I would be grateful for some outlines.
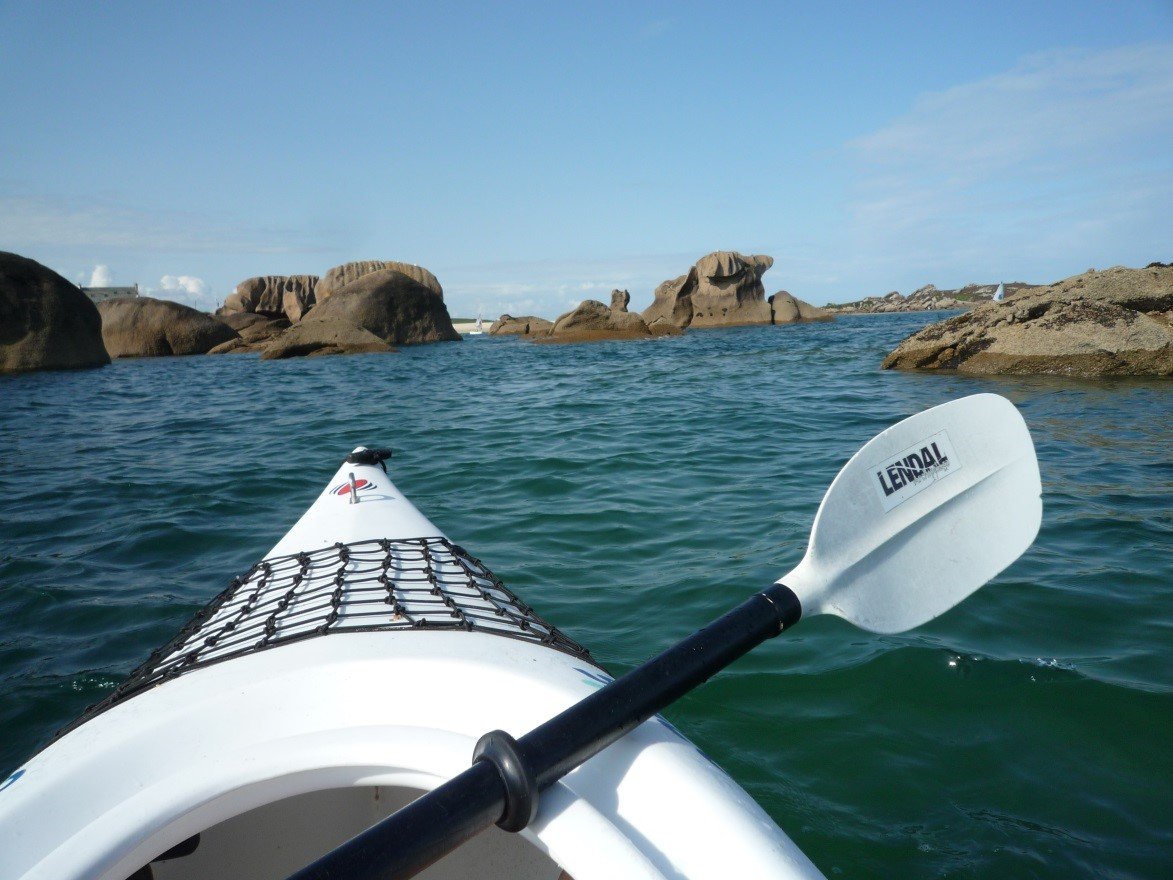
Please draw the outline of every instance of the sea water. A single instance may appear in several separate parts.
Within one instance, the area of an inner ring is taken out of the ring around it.
[[[668,710],[667,716],[748,790],[829,877],[1162,877],[1173,869],[1173,382],[1144,380],[1078,381],[1047,377],[990,378],[883,372],[878,363],[899,340],[939,315],[844,317],[832,323],[703,331],[655,341],[556,346],[485,337],[385,354],[264,362],[251,355],[121,361],[103,369],[0,377],[0,779],[118,682],[237,574],[265,553],[314,499],[350,449],[359,444],[391,446],[393,479],[428,516],[614,673],[621,673],[717,616],[798,563],[822,492],[852,453],[887,425],[930,406],[976,392],[1002,393],[1022,409],[1037,446],[1044,489],[1044,523],[1034,548],[984,589],[930,625],[900,636],[870,636],[833,617],[815,618],[764,646]]]

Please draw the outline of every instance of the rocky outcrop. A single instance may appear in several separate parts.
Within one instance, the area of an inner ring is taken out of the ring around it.
[[[551,321],[535,316],[528,316],[514,317],[507,314],[502,314],[499,319],[491,325],[488,332],[492,335],[544,336],[549,334],[554,325]]]
[[[305,321],[292,327],[285,333],[273,340],[262,349],[261,356],[263,360],[285,359],[294,357],[385,352],[396,351],[387,342],[370,332],[344,320],[326,318],[313,321]]]
[[[1156,265],[1140,269],[1117,267],[1099,272],[1092,270],[1046,287],[1023,291],[1001,302],[983,303],[970,312],[930,326],[903,341],[882,363],[885,369],[954,369],[967,374],[1038,373],[1083,377],[1127,375],[1173,376],[1173,267]]]
[[[305,356],[395,351],[393,346],[460,340],[442,300],[435,291],[393,268],[362,273],[358,278],[319,302],[301,321],[263,345],[261,357],[266,360]]]
[[[290,328],[290,322],[284,318],[272,318],[253,313],[238,313],[219,317],[220,320],[237,331],[238,337],[221,344],[209,350],[208,354],[240,353],[258,350]]]
[[[320,277],[311,275],[271,276],[252,277],[239,283],[216,314],[223,316],[241,313],[251,313],[274,317],[283,317],[292,322],[299,321],[315,304],[315,289]]]
[[[612,309],[604,303],[594,300],[584,300],[577,308],[560,316],[554,323],[549,340],[563,342],[579,342],[650,337],[650,331],[641,317],[628,312],[623,312],[613,315]]]
[[[663,317],[657,317],[647,325],[652,336],[679,335],[683,332],[674,322],[667,318]]]
[[[317,302],[324,301],[345,287],[371,273],[388,270],[395,270],[405,275],[424,287],[430,289],[442,300],[443,290],[436,276],[426,269],[417,265],[394,261],[355,261],[331,268],[317,283],[315,293]]]
[[[234,315],[220,316],[219,320],[236,330],[242,339],[251,343],[265,340],[275,336],[289,328],[291,322],[283,317],[267,317],[263,315],[252,313],[239,313]]]
[[[108,364],[111,360],[102,341],[101,318],[94,304],[80,289],[52,270],[33,260],[8,252],[0,252],[0,373],[96,367]]]
[[[641,314],[649,326],[668,322],[679,328],[694,328],[789,323],[806,320],[828,320],[832,315],[796,299],[784,291],[766,300],[762,276],[773,264],[773,258],[765,255],[745,255],[730,251],[717,251],[704,256],[685,274],[660,284],[654,292],[653,303]]]
[[[555,322],[549,335],[538,341],[564,342],[585,342],[645,338],[654,336],[679,334],[681,329],[671,322],[661,320],[655,321],[655,329],[649,326],[641,315],[626,311],[631,297],[627,291],[614,290],[612,294],[610,307],[596,300],[585,300],[575,309],[559,317]]]
[[[656,288],[652,305],[643,311],[642,316],[649,325],[661,320],[669,321],[679,328],[685,328],[691,323],[693,314],[691,296],[697,286],[697,273],[695,265],[685,274],[662,283]]]
[[[897,291],[892,291],[881,297],[875,296],[856,301],[840,304],[828,304],[824,309],[833,314],[909,312],[971,308],[981,303],[990,301],[996,290],[998,284],[982,284],[970,283],[961,288],[945,290],[938,289],[932,284],[928,284],[914,291],[906,297]],[[1020,282],[1004,283],[1004,297],[1009,298],[1022,291],[1037,289],[1039,286]]]
[[[455,330],[443,301],[430,289],[396,270],[385,269],[365,274],[319,303],[304,319],[268,346],[265,357],[273,357],[269,352],[287,349],[290,340],[338,340],[337,345],[343,348],[348,344],[364,346],[370,342],[364,337],[355,335],[349,343],[343,332],[346,328],[358,328],[372,335],[387,346],[419,344],[446,341],[460,341],[461,337]],[[332,336],[309,325],[325,324],[342,336]]]
[[[207,355],[246,353],[259,350],[260,346],[251,345],[238,337],[215,346],[207,351]]]
[[[708,327],[771,324],[772,318],[761,277],[774,263],[772,257],[759,255],[745,256],[735,252],[721,251],[704,256],[695,266],[699,282],[691,295],[693,314],[689,327]]]
[[[238,337],[237,332],[221,320],[179,303],[145,297],[106,300],[97,305],[102,321],[101,331],[105,347],[113,358],[203,354],[215,347]]]
[[[795,297],[786,291],[779,291],[769,297],[768,302],[771,310],[772,324],[782,324],[812,321],[823,321],[834,320],[834,314],[824,309],[813,306],[806,302]]]

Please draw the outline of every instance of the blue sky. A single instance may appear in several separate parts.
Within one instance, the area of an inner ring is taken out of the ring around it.
[[[1173,2],[566,4],[304,4],[37,3],[0,1],[0,248],[32,256],[78,282],[104,278],[210,308],[251,275],[314,273],[351,259],[395,259],[427,265],[441,279],[453,314],[560,313],[584,298],[605,298],[613,286],[626,287],[641,309],[656,285],[716,248],[771,254],[776,260],[764,283],[817,303],[916,288],[1002,280],[1051,281],[1085,269],[1173,258]]]

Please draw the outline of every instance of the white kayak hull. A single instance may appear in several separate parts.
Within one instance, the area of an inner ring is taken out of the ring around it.
[[[192,855],[153,863],[155,880],[209,876],[282,878],[424,790],[430,790],[468,767],[476,740],[494,728],[520,736],[600,687],[608,678],[590,659],[531,640],[486,631],[413,627],[405,630],[336,632],[321,637],[295,638],[238,656],[229,651],[198,668],[158,680],[86,719],[29,761],[0,792],[0,877],[28,880],[126,879],[165,852],[200,833],[200,844]],[[564,869],[572,878],[790,878],[822,876],[749,795],[668,724],[655,717],[541,794],[538,816],[519,836],[492,829],[423,876],[508,876],[556,879]],[[372,539],[443,537],[375,465],[345,465],[316,503],[265,559]],[[239,614],[227,601],[211,617]],[[176,657],[194,649],[191,639],[173,650]]]

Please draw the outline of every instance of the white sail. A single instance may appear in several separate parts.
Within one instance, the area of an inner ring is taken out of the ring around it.
[[[1002,302],[1004,298],[1004,285],[1000,282],[994,293],[992,299],[996,302]]]

